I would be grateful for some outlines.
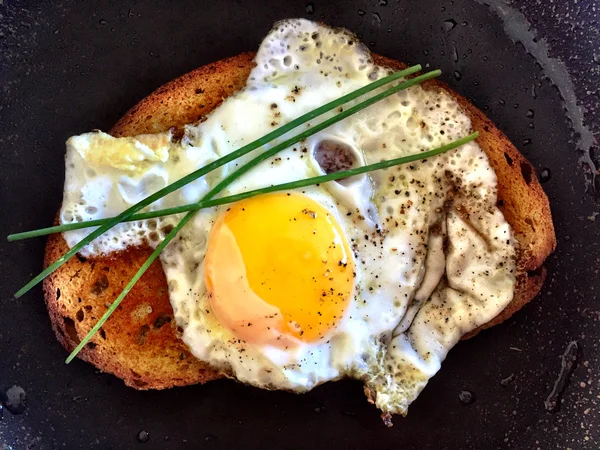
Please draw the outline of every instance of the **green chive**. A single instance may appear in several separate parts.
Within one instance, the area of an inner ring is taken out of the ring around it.
[[[408,80],[352,107],[296,136],[268,150],[256,157],[224,179],[207,194],[211,197],[218,193],[249,170],[280,151],[313,134],[324,129],[337,122],[395,93],[432,78],[439,76],[440,70],[435,70]],[[106,224],[110,219],[100,219],[90,221],[67,224],[8,235],[8,241],[16,241],[61,232],[97,226]],[[132,215],[123,221],[134,221],[174,214],[170,212],[163,213],[163,211],[169,211],[173,208]]]
[[[201,200],[200,202],[162,210],[163,213],[174,214],[208,208],[236,202],[259,195],[267,194],[280,191],[286,191],[342,179],[369,172],[383,169],[416,161],[429,158],[459,147],[471,141],[475,140],[478,136],[478,131],[467,136],[435,149],[367,165],[343,171],[335,172],[325,175],[318,176],[281,184],[253,190],[225,197],[209,200]],[[161,211],[157,211],[150,213],[153,217],[157,217]]]
[[[278,185],[250,191],[230,196],[212,200],[205,200],[192,204],[170,209],[175,211],[171,213],[188,211],[184,217],[156,248],[105,313],[68,357],[66,363],[70,363],[113,313],[136,283],[168,244],[189,221],[198,209],[221,205],[238,201],[255,196],[279,191],[295,189],[345,178],[376,170],[384,169],[394,166],[432,157],[456,148],[477,138],[479,132],[474,132],[466,137],[432,150],[363,166],[356,168]],[[207,197],[214,194],[208,193]]]
[[[254,196],[285,190],[290,190],[344,178],[363,173],[388,167],[392,165],[398,165],[437,155],[457,147],[473,140],[478,136],[478,131],[472,134],[437,149],[382,162],[343,171],[282,184],[258,189],[212,200],[202,200],[195,203],[143,213],[129,219],[130,221],[143,220],[188,212],[231,203]],[[98,220],[52,227],[52,232],[60,232],[73,229],[90,227],[104,224],[108,219],[98,219]]]
[[[119,223],[124,221],[137,212],[163,197],[202,176],[266,144],[305,123],[385,84],[407,75],[417,72],[422,67],[418,65],[385,77],[326,104],[294,120],[261,138],[197,170],[160,190],[124,211],[108,221],[83,239],[28,283],[15,294],[16,299],[20,297],[60,267],[89,243]],[[290,146],[312,134],[308,134],[301,138],[289,140]],[[311,129],[302,134],[308,133]]]

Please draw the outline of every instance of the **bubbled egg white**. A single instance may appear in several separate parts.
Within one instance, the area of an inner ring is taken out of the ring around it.
[[[306,189],[299,193],[327,210],[329,219],[339,226],[354,269],[351,295],[341,317],[320,339],[286,346],[257,344],[243,340],[217,318],[207,290],[205,269],[206,257],[215,223],[229,211],[227,206],[200,211],[161,255],[177,324],[184,330],[181,337],[194,355],[245,383],[264,388],[306,391],[323,382],[346,376],[363,379],[374,402],[385,412],[404,414],[459,337],[496,316],[513,298],[515,251],[510,228],[496,207],[496,177],[483,151],[473,142],[442,156]],[[279,22],[262,42],[246,87],[223,102],[204,122],[186,126],[184,139],[176,144],[164,135],[117,141],[95,132],[68,141],[65,190],[61,222],[114,216],[143,197],[309,111],[388,74],[389,70],[374,64],[368,51],[351,33],[301,19]],[[223,196],[317,175],[331,168],[319,164],[320,152],[337,148],[349,152],[352,165],[367,164],[432,149],[469,134],[471,123],[454,99],[443,91],[416,86],[392,96],[340,122],[265,161],[228,187]],[[87,255],[108,253],[146,242],[155,246],[165,234],[160,230],[179,219],[175,216],[160,220],[120,225],[84,249]],[[250,154],[151,205],[150,210],[196,201],[224,177],[254,156]],[[84,230],[64,233],[70,247],[85,235]],[[105,158],[111,144],[124,146],[114,154],[128,157]],[[279,140],[291,137],[298,129]]]

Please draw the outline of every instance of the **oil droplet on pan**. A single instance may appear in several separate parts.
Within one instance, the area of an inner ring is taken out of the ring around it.
[[[145,443],[149,441],[150,436],[148,432],[144,430],[142,430],[138,433],[137,438],[138,442],[143,443]]]
[[[372,13],[373,20],[372,23],[375,26],[380,26],[382,22],[381,16],[377,13]]]
[[[448,19],[444,21],[444,30],[448,32],[452,30],[457,26],[457,22],[453,19]]]
[[[461,403],[465,405],[469,405],[473,403],[475,401],[475,397],[474,393],[468,390],[462,390],[459,394],[459,399]]]
[[[27,403],[27,397],[24,389],[17,385],[13,385],[4,392],[0,392],[0,399],[4,405],[11,413],[16,414],[21,414],[25,411]]]
[[[541,171],[540,176],[540,182],[543,183],[544,183],[550,180],[551,176],[551,172],[550,169],[546,168],[545,168]]]

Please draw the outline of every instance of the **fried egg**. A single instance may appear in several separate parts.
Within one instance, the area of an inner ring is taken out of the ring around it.
[[[245,383],[262,388],[305,392],[324,382],[350,376],[363,381],[372,400],[384,413],[405,413],[461,336],[496,316],[512,299],[515,283],[515,243],[509,226],[496,206],[497,180],[485,154],[473,141],[451,152],[414,163],[291,192],[282,192],[250,198],[234,204],[199,211],[161,255],[175,317],[183,341],[197,358]],[[164,186],[262,136],[308,111],[389,74],[389,70],[374,64],[367,49],[350,32],[299,19],[279,22],[262,42],[245,88],[227,99],[201,123],[186,125],[183,139],[174,143],[169,133],[116,139],[99,132],[72,137],[67,143],[66,176],[61,223],[111,217]],[[268,159],[229,185],[221,195],[228,195],[429,150],[470,134],[471,122],[454,99],[444,91],[413,86],[351,116]],[[106,254],[140,244],[157,245],[181,216],[120,224],[82,250],[86,256]],[[150,210],[197,201],[226,176],[257,154],[252,152],[150,205]],[[71,247],[86,235],[86,229],[63,234]],[[334,115],[337,110],[304,126],[301,130]],[[296,134],[297,130],[268,145],[273,145]]]

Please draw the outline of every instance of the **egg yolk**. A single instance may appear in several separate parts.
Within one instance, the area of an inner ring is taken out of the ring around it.
[[[326,337],[344,316],[353,292],[354,265],[349,247],[339,224],[328,210],[305,195],[290,193],[276,193],[251,198],[235,204],[218,218],[210,234],[204,267],[205,277],[211,309],[221,324],[231,330],[237,337],[253,344],[285,347],[303,342],[314,342]]]

